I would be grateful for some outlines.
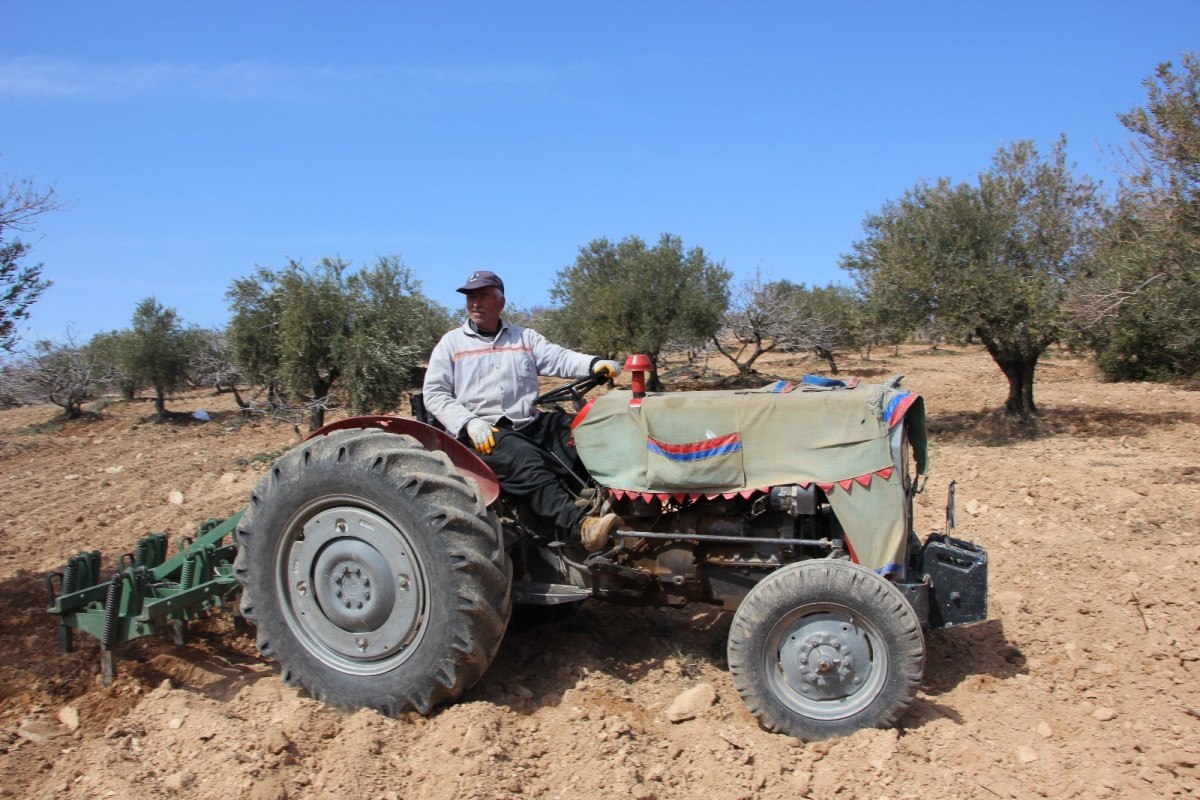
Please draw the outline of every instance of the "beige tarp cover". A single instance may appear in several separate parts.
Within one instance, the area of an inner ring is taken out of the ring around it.
[[[895,570],[905,546],[905,495],[889,444],[890,429],[907,415],[919,472],[925,471],[923,406],[918,396],[891,385],[859,384],[852,389],[799,387],[780,383],[761,389],[647,394],[638,406],[629,391],[612,391],[594,401],[577,418],[574,436],[580,455],[596,482],[620,495],[627,493],[685,500],[720,494],[746,493],[786,484],[817,484],[826,492],[859,563],[885,573]]]

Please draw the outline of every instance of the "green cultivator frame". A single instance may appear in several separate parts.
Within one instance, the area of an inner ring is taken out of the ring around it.
[[[46,580],[51,612],[59,615],[59,646],[64,653],[74,650],[73,632],[79,630],[97,637],[101,643],[101,669],[105,686],[110,685],[115,675],[114,650],[124,643],[163,631],[170,623],[177,645],[184,642],[187,621],[198,618],[223,605],[241,590],[232,570],[237,548],[233,533],[242,511],[227,519],[210,519],[199,528],[195,537],[182,537],[177,554],[167,559],[167,534],[157,533],[142,537],[134,552],[121,555],[116,572],[108,579],[102,579],[100,551],[82,552],[69,558],[63,571],[50,574]]]

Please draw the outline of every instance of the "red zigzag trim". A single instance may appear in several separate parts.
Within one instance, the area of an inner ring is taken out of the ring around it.
[[[738,497],[748,499],[754,495],[768,492],[771,487],[763,487],[735,491],[710,493],[696,492],[648,492],[610,488],[606,489],[614,499],[640,499],[646,502],[663,502],[669,499],[681,502],[685,500],[694,501],[701,499],[732,499]],[[894,472],[894,467],[888,467],[877,471],[831,483],[817,483],[816,486],[826,493],[832,491],[835,486],[839,487],[849,493],[855,484],[868,488],[875,475],[888,481]],[[810,483],[800,483],[801,488],[807,488]]]

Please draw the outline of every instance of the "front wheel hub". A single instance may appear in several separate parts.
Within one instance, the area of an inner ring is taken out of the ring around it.
[[[851,621],[839,615],[821,613],[811,615],[797,621],[780,647],[779,660],[785,682],[792,691],[812,700],[837,700],[855,694],[868,681],[872,672],[871,647],[866,634]]]

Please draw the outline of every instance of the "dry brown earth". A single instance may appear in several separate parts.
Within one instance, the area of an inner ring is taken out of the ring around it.
[[[113,404],[96,420],[57,424],[52,406],[0,410],[0,796],[24,798],[560,798],[856,798],[1195,797],[1200,794],[1200,547],[1200,394],[1180,386],[1099,383],[1088,363],[1052,353],[1040,368],[1036,396],[1046,416],[1039,436],[1015,436],[989,414],[1003,400],[1003,378],[984,354],[952,349],[847,363],[843,371],[876,378],[907,372],[906,384],[925,395],[930,416],[933,480],[917,511],[922,532],[941,527],[946,483],[958,478],[960,534],[989,548],[992,615],[988,623],[931,634],[925,686],[897,730],[870,730],[833,742],[803,743],[763,732],[741,703],[723,667],[728,617],[697,605],[676,611],[624,609],[592,604],[571,619],[508,636],[492,669],[462,702],[424,719],[332,712],[287,686],[226,614],[198,625],[184,647],[156,637],[128,647],[113,687],[101,687],[94,641],[65,657],[57,654],[54,621],[45,611],[43,576],[79,549],[122,552],[147,531],[168,531],[173,541],[208,518],[236,512],[271,459],[297,441],[291,426],[239,419],[227,399],[194,395],[175,400],[177,410],[205,407],[214,421],[181,426],[153,424],[149,403]],[[685,690],[701,695],[693,719],[670,723],[664,712]],[[768,368],[792,378],[814,364],[777,358]]]

